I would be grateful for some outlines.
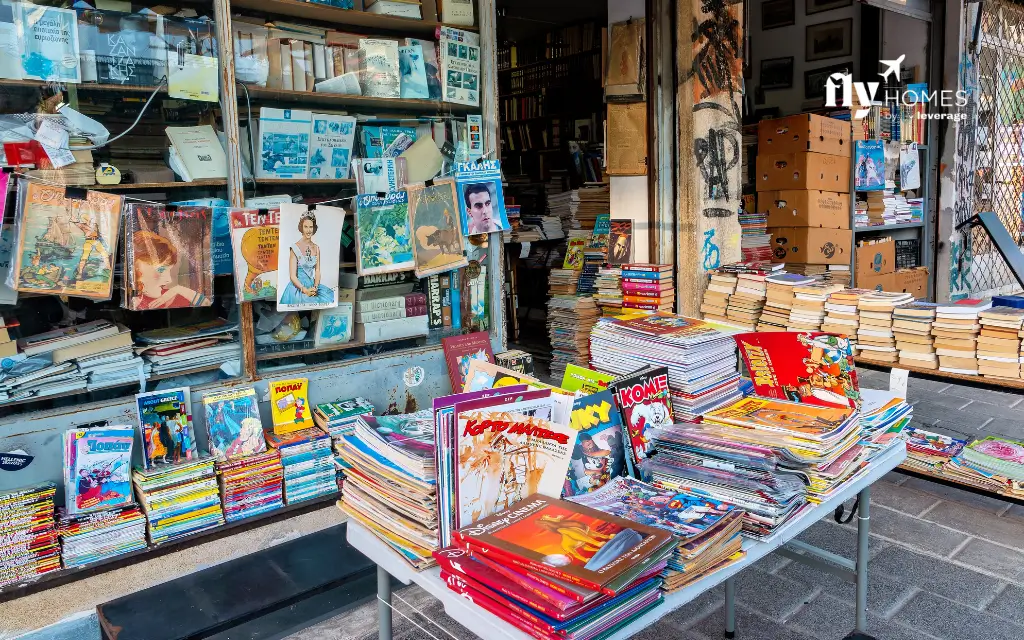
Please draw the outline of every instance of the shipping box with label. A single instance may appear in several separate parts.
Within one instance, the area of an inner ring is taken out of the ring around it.
[[[837,229],[850,229],[850,194],[815,190],[784,190],[782,191],[763,191],[757,194],[757,211],[768,213],[768,227],[794,227],[801,226]]]
[[[776,263],[794,263],[824,265],[838,265],[849,264],[852,241],[852,232],[848,230],[827,229],[806,227],[769,227],[768,231],[771,235],[772,261]]]
[[[851,122],[810,114],[798,114],[788,117],[761,121],[758,125],[758,153],[764,155],[800,152],[812,152],[851,157]]]
[[[850,192],[850,157],[807,152],[767,155],[759,153],[756,160],[756,191],[808,189],[845,193]]]
[[[886,274],[874,274],[858,275],[856,281],[856,287],[860,289],[868,289],[878,291],[892,291],[897,290],[896,283],[896,277],[894,273],[888,273]]]
[[[895,243],[891,238],[887,238],[882,241],[871,244],[864,244],[857,247],[855,259],[855,276],[859,288],[862,275],[877,275],[890,274],[895,271]]]
[[[893,291],[911,293],[916,299],[923,299],[927,298],[928,290],[929,272],[927,267],[919,267],[912,269],[901,269],[896,271],[894,275],[894,286]],[[861,284],[858,276],[858,288]]]

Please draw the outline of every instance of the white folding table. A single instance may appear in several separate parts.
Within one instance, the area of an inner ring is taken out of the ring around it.
[[[774,551],[792,559],[835,574],[856,583],[856,631],[865,632],[868,576],[867,570],[870,508],[870,486],[901,463],[906,457],[905,444],[898,439],[870,462],[867,472],[843,486],[841,490],[823,503],[807,508],[782,526],[766,541],[743,540],[743,548],[746,554],[743,559],[705,577],[674,593],[666,595],[662,603],[636,619],[612,636],[616,640],[628,638],[725,581],[726,609],[726,638],[735,636],[735,575]],[[392,640],[391,578],[395,578],[404,584],[416,584],[442,603],[448,615],[481,638],[488,640],[527,640],[530,636],[450,590],[440,577],[440,569],[436,567],[420,572],[413,570],[399,555],[359,523],[349,519],[347,526],[347,539],[351,545],[378,565],[379,640]],[[857,560],[851,560],[794,539],[820,519],[830,514],[845,501],[859,496]]]

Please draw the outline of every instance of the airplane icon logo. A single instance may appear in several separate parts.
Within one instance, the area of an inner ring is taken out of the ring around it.
[[[890,75],[895,73],[896,81],[900,81],[900,66],[907,54],[904,54],[895,60],[879,60],[880,64],[885,65],[887,70],[878,74],[882,76],[884,81],[888,81]]]

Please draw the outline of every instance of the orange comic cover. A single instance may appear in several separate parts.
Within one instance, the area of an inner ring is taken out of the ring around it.
[[[726,407],[708,412],[704,417],[706,422],[714,422],[749,428],[761,428],[786,431],[806,437],[822,436],[834,431],[847,421],[856,410],[849,408],[828,407],[794,403],[764,398],[748,397]]]

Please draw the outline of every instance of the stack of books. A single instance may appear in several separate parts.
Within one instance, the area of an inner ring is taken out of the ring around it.
[[[619,315],[622,310],[623,299],[621,269],[617,267],[610,267],[599,270],[596,282],[596,292],[593,297],[601,312],[602,316],[612,316]]]
[[[932,334],[935,338],[934,344],[939,361],[939,370],[966,375],[975,375],[979,374],[977,353],[978,347],[978,339],[981,327],[979,314],[992,306],[991,300],[965,299],[954,303],[940,304],[936,310],[936,317],[932,329]]]
[[[137,333],[135,352],[145,360],[145,373],[147,377],[167,377],[195,370],[222,367],[237,370],[241,355],[241,346],[237,339],[238,323],[217,318],[213,320],[200,323]]]
[[[136,467],[133,473],[133,481],[137,498],[148,522],[148,537],[150,544],[157,545],[222,525],[224,517],[213,457],[206,456],[189,462],[167,465],[159,465],[147,470]]]
[[[852,282],[850,265],[845,265],[827,265],[827,269],[824,275],[824,279],[829,282],[840,284],[848,288]]]
[[[871,292],[863,289],[844,289],[831,293],[825,304],[825,310],[826,314],[822,324],[821,331],[855,337],[859,324],[858,301],[861,296]]]
[[[900,364],[929,369],[938,369],[938,357],[935,352],[934,339],[931,332],[937,307],[936,303],[915,302],[894,309],[892,328]]]
[[[0,587],[33,580],[42,575],[60,568],[61,560],[57,534],[54,524],[54,498],[57,487],[52,483],[46,483],[28,488],[0,493],[0,539],[4,540],[0,548],[3,552],[3,569],[0,573]]]
[[[735,274],[719,270],[714,270],[709,273],[710,280],[708,286],[705,290],[700,309],[704,319],[710,321],[728,322],[727,312],[730,298],[735,291],[737,278]]]
[[[1024,443],[999,436],[990,436],[970,443],[962,452],[962,460],[968,465],[978,470],[980,474],[992,474],[1007,479],[1010,483],[1024,483]]]
[[[124,554],[146,548],[147,544],[146,531],[146,519],[137,505],[131,504],[91,513],[71,515],[61,508],[58,513],[58,533],[61,541],[63,565],[66,569],[76,568]]]
[[[571,206],[573,214],[583,229],[594,229],[598,216],[610,213],[610,189],[607,184],[590,183],[577,190],[573,191]]]
[[[552,268],[549,273],[548,282],[548,294],[551,296],[563,295],[564,296],[571,296],[575,295],[577,291],[577,287],[581,272],[578,270],[568,269]]]
[[[315,423],[335,440],[352,432],[359,417],[373,415],[375,408],[369,401],[361,397],[357,397],[349,399],[315,405],[312,415]]]
[[[1021,378],[1021,339],[1020,334],[1024,320],[1024,309],[999,306],[980,312],[979,317],[981,328],[978,340],[978,360],[979,374],[989,377],[1017,380]]]
[[[671,311],[674,304],[674,279],[672,273],[672,265],[632,263],[623,265],[622,274],[623,308],[650,311]]]
[[[661,576],[678,544],[669,532],[566,501],[535,494],[456,532],[453,545],[434,553],[446,586],[532,637],[589,640],[604,637],[662,603]],[[564,530],[559,524],[567,521],[588,523],[590,532],[598,532],[599,542],[564,547],[560,544]]]
[[[279,451],[284,475],[284,504],[291,504],[336,493],[338,489],[334,464],[331,437],[317,426],[284,434],[278,434],[267,430],[265,434],[269,448]]]
[[[547,324],[552,351],[552,359],[550,365],[550,372],[553,379],[560,380],[564,374],[565,368],[570,363],[585,366],[589,363],[589,342],[591,329],[602,315],[593,296],[567,296],[555,295],[548,301]]]
[[[609,241],[609,228],[606,226],[602,228],[595,228],[582,250],[582,263],[577,284],[577,292],[581,294],[591,294],[596,293],[596,282],[599,271],[603,268],[606,261]]]
[[[901,438],[903,430],[908,426],[913,416],[913,406],[893,392],[877,390],[861,389],[862,401],[860,423],[863,433],[863,442],[873,448],[881,448],[885,446],[895,438]]]
[[[737,274],[736,288],[728,301],[727,316],[730,323],[740,325],[750,330],[755,330],[766,302],[767,290],[766,277],[775,274],[784,273],[782,264],[773,265],[769,262],[744,262],[724,266],[721,270]]]
[[[427,294],[420,292],[411,292],[413,283],[403,283],[392,286],[401,289],[407,288],[411,291],[401,294],[395,294],[388,291],[389,287],[383,287],[371,289],[357,289],[354,293],[354,338],[367,343],[423,335],[429,334],[428,305]],[[457,306],[461,324],[461,289],[456,271],[450,274],[443,274],[441,281],[447,276],[452,314],[456,313]]]
[[[794,296],[787,325],[788,331],[819,331],[826,316],[825,304],[831,294],[839,292],[843,289],[843,285],[825,282],[816,282],[805,285],[798,285],[793,287]]]
[[[908,304],[913,301],[913,295],[908,293],[898,293],[873,291],[859,296],[858,301],[859,318],[856,343],[859,351],[868,358],[885,362],[898,362],[898,354],[893,329],[893,312],[896,307]]]
[[[231,522],[268,512],[282,507],[283,468],[279,451],[270,450],[216,464],[225,520]]]
[[[771,235],[767,231],[768,213],[749,213],[742,210],[738,215],[739,222],[741,227],[741,258],[743,262],[756,261],[771,261],[772,257],[770,242]]]
[[[571,191],[555,191],[555,186],[550,184],[546,189],[546,194],[547,212],[551,215],[556,217],[561,221],[561,225],[564,233],[567,237],[572,237],[571,231],[580,229],[580,225],[574,214],[574,210],[572,206],[572,197],[575,192]],[[561,188],[560,184],[557,188]]]
[[[756,331],[787,331],[791,311],[795,297],[794,287],[808,285],[818,281],[813,277],[790,273],[778,273],[766,277],[766,301],[756,327]]]
[[[437,549],[438,521],[433,411],[428,410],[413,414],[358,418],[353,434],[340,437],[334,449],[344,466],[346,478],[345,489],[338,506],[350,517],[368,528],[416,569],[423,569],[435,564],[431,553]]]
[[[907,457],[901,465],[905,468],[931,475],[940,475],[944,466],[960,454],[966,444],[966,441],[911,426],[907,426],[902,432],[901,436],[906,441]]]

